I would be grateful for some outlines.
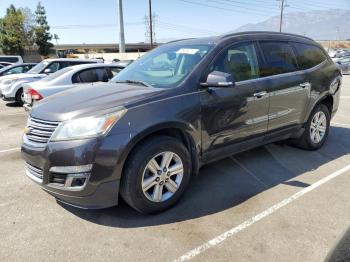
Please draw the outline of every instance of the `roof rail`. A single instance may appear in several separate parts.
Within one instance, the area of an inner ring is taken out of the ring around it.
[[[224,38],[234,36],[244,35],[251,34],[265,34],[282,35],[298,37],[310,40],[314,40],[313,39],[305,36],[296,34],[280,32],[270,31],[244,31],[242,32],[238,32],[234,33],[224,34],[220,35],[220,38]]]
[[[194,39],[196,38],[183,38],[185,39],[181,39],[173,40],[165,43],[168,43],[166,44],[173,43],[181,41]]]

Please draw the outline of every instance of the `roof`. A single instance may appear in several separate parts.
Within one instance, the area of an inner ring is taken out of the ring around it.
[[[87,59],[71,58],[52,58],[50,59],[46,59],[43,61],[48,61],[52,62],[53,61],[58,61],[67,62],[74,61],[89,62],[89,61],[92,62],[98,62],[102,60],[98,59]]]
[[[248,31],[244,32],[241,32],[224,34],[220,36],[220,38],[224,38],[238,36],[255,35],[272,36],[287,37],[285,36],[292,37],[303,38],[307,40],[312,40],[312,41],[314,40],[310,38],[305,36],[289,33],[280,32],[270,31]]]
[[[95,63],[91,64],[83,64],[71,66],[74,70],[78,70],[91,68],[102,67],[120,67],[118,64],[114,63],[104,64],[106,63]]]
[[[267,37],[273,39],[288,40],[297,39],[301,41],[310,42],[315,42],[312,39],[304,36],[294,34],[269,31],[249,31],[245,32],[241,32],[225,34],[218,36],[199,38],[195,38],[183,39],[169,42],[168,44],[175,44],[173,45],[186,43],[187,44],[216,44],[231,38],[245,38],[250,40],[254,40],[258,37]]]

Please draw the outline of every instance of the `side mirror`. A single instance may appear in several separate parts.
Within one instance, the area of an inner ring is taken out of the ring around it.
[[[203,87],[222,87],[220,88],[234,87],[235,85],[235,81],[232,75],[228,73],[218,71],[214,71],[208,75],[207,79],[208,80],[204,83],[199,84]]]
[[[44,72],[45,74],[49,74],[52,73],[52,70],[49,68],[45,69]]]

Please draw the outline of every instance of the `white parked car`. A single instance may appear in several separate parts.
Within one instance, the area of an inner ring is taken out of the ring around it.
[[[19,63],[23,63],[23,60],[21,56],[7,55],[0,55],[0,62],[4,62],[14,64]]]
[[[97,63],[101,61],[97,60],[77,59],[72,58],[70,59],[63,58],[59,59],[48,59],[43,61],[34,67],[26,73],[20,74],[14,74],[7,76],[0,77],[0,96],[6,101],[16,101],[22,105],[24,103],[23,88],[24,84],[36,81],[42,79],[48,75],[53,73],[64,68],[75,65]]]
[[[103,64],[99,63],[97,64],[90,64],[78,65],[70,67],[65,68],[41,80],[36,82],[30,83],[24,85],[24,98],[25,104],[24,106],[27,110],[37,101],[57,93],[65,91],[72,88],[79,87],[80,84],[88,83],[101,82],[107,82],[120,72],[124,67],[120,65],[114,64]]]

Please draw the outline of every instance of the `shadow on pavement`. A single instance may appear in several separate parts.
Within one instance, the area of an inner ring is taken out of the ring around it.
[[[16,102],[9,102],[11,103],[6,103],[6,106],[9,107],[14,108],[18,107],[22,107],[23,106]]]
[[[257,195],[262,192],[282,183],[290,186],[303,188],[310,185],[293,179],[306,172],[314,170],[321,166],[350,153],[350,129],[332,126],[329,138],[323,148],[318,151],[306,151],[280,143],[254,149],[214,163],[203,167],[200,172],[199,176],[194,178],[183,198],[170,210],[153,216],[143,215],[128,207],[123,201],[116,207],[100,210],[82,210],[61,204],[62,207],[79,217],[88,221],[105,226],[126,228],[143,227],[173,223],[198,218],[229,209]]]

